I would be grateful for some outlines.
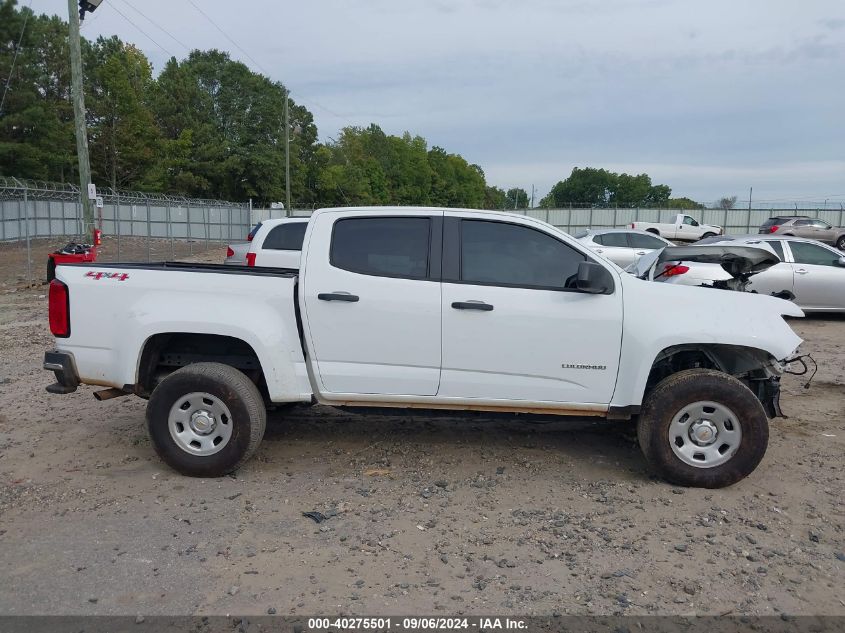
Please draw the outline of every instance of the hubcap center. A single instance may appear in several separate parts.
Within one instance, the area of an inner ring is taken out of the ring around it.
[[[214,431],[216,424],[216,420],[213,414],[206,410],[197,410],[190,416],[190,425],[192,430],[196,433],[202,435],[207,435]]]
[[[690,439],[696,444],[700,446],[707,446],[712,444],[716,441],[718,434],[718,430],[716,426],[712,421],[706,419],[696,420],[690,427],[689,434]]]

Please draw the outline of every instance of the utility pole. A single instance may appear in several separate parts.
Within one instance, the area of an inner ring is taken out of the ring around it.
[[[285,215],[289,217],[291,213],[290,175],[290,137],[289,114],[289,91],[285,88],[284,126],[285,130],[285,181],[286,192]]]
[[[751,211],[752,205],[752,197],[753,187],[750,187],[749,194],[749,199],[748,210]]]
[[[535,190],[535,187],[533,183],[532,186],[532,190],[530,208],[534,209]]]
[[[88,197],[88,185],[90,181],[90,171],[84,99],[82,83],[82,68],[80,38],[79,5],[77,0],[68,0],[69,22],[69,39],[71,62],[71,93],[73,102],[80,188],[80,201],[83,214],[83,234],[87,235],[93,227],[93,214],[90,201]]]

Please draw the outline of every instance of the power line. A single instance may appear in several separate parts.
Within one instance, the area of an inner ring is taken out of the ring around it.
[[[126,5],[146,20],[165,34],[172,40],[190,52],[192,48],[184,43],[173,35],[158,23],[138,9],[127,0],[123,0]]]
[[[147,33],[137,25],[121,11],[117,7],[114,3],[108,3],[108,5],[116,11],[128,22],[152,42],[170,56],[175,57],[172,53],[159,43]]]
[[[245,50],[231,37],[206,13],[192,0],[188,0],[191,5],[200,13],[230,42],[263,73],[269,77],[269,73]],[[337,118],[343,119],[347,118],[331,110],[313,99],[307,99],[293,91],[288,91],[289,96],[296,96],[301,103],[309,103]]]
[[[32,0],[30,0],[28,7],[29,11],[24,16],[24,20],[18,40],[7,80],[2,97],[0,100],[0,114],[2,114],[4,102],[9,89],[17,58],[20,50],[22,39],[23,38],[29,15],[32,11],[31,10]]]
[[[216,29],[240,51],[251,61],[252,61],[259,70],[266,75],[269,75],[254,58],[253,58],[215,22],[201,9],[197,6],[193,0],[188,0],[190,4],[210,22]]]

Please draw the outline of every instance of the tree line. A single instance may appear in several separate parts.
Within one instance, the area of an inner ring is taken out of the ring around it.
[[[285,199],[284,105],[286,86],[255,72],[220,50],[192,51],[184,60],[170,59],[156,78],[144,52],[116,36],[94,40],[81,39],[92,180],[102,186],[238,201],[252,200],[260,206]],[[382,204],[423,205],[497,209],[526,209],[532,202],[524,188],[503,189],[487,184],[483,168],[407,132],[400,136],[385,133],[378,125],[343,128],[335,139],[320,143],[313,115],[307,108],[291,99],[289,109],[291,198],[297,204],[347,205]],[[35,15],[29,8],[18,8],[16,0],[0,0],[0,79],[9,79],[0,114],[0,175],[60,182],[78,182],[66,22],[57,16]],[[575,169],[540,201],[540,207],[563,207],[572,204],[599,206],[663,206],[674,203],[681,208],[701,208],[689,198],[672,198],[668,185],[654,184],[646,173],[633,176],[588,167]]]

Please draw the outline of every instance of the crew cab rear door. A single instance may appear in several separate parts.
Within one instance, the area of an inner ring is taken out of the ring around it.
[[[393,216],[364,211],[323,212],[313,217],[301,269],[300,305],[304,305],[303,317],[309,354],[321,391],[333,394],[377,394],[434,396],[438,389],[441,362],[440,269],[442,234],[442,211],[420,209],[416,212]]]
[[[439,397],[477,399],[499,405],[521,400],[528,407],[533,402],[588,403],[609,404],[617,377],[622,331],[622,296],[618,284],[613,294],[583,294],[571,288],[580,263],[591,258],[557,234],[546,231],[542,225],[523,224],[497,219],[496,214],[478,212],[470,218],[446,211],[444,222],[443,290],[443,356]]]

